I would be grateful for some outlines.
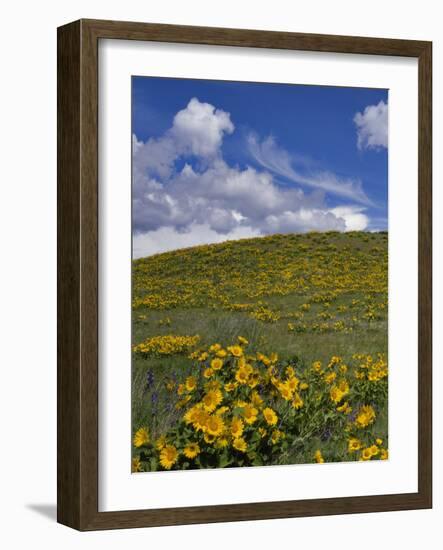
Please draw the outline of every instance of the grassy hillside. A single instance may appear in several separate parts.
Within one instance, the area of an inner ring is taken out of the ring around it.
[[[278,235],[179,250],[133,261],[133,340],[135,345],[150,336],[166,334],[199,334],[204,343],[220,342],[226,344],[239,334],[260,345],[264,351],[277,351],[284,357],[296,354],[308,361],[327,358],[333,354],[372,353],[376,351],[386,352],[387,292],[387,233],[369,233],[356,232],[295,235]]]
[[[171,385],[194,371],[195,365],[189,355],[193,350],[206,348],[216,343],[224,347],[232,344],[240,335],[249,341],[249,352],[276,353],[282,361],[297,357],[300,368],[306,368],[316,361],[328,362],[332,356],[339,356],[348,362],[356,354],[375,356],[379,353],[387,354],[387,331],[388,233],[330,232],[322,233],[279,235],[195,247],[157,255],[133,261],[133,344],[135,348],[133,364],[133,415],[134,429],[146,422],[156,434],[161,433],[176,420],[177,414],[168,400],[165,381]],[[159,415],[159,403],[165,406]]]

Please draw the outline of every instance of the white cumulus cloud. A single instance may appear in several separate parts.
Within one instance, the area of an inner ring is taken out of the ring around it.
[[[357,130],[357,145],[359,149],[379,149],[388,147],[388,104],[381,100],[377,105],[370,105],[366,107],[362,113],[355,113],[354,120]]]
[[[180,151],[186,153],[202,157],[214,156],[218,153],[222,143],[224,133],[231,134],[234,130],[234,126],[230,119],[230,115],[222,110],[217,109],[210,104],[201,102],[197,98],[192,98],[185,109],[181,110],[175,115],[171,132]]]
[[[342,231],[365,226],[364,206],[370,202],[358,181],[347,181],[326,173],[303,176],[294,171],[290,155],[276,146],[271,138],[262,142],[249,140],[249,146],[261,168],[230,166],[224,159],[222,153],[223,138],[235,129],[229,113],[194,98],[174,116],[171,127],[161,136],[142,141],[133,136],[133,204],[134,256],[138,257],[176,248],[245,237],[276,233],[334,230]],[[347,198],[350,206],[332,209],[326,205],[326,192]],[[281,186],[274,178],[279,175],[286,176],[292,185]],[[307,191],[294,183],[306,186]]]
[[[210,228],[208,224],[193,224],[186,233],[180,233],[171,227],[162,227],[156,230],[145,233],[135,234],[133,240],[133,257],[137,258],[168,251],[200,245],[223,242],[230,240],[235,240],[260,236],[260,232],[249,227],[238,227],[226,234],[221,234]]]
[[[357,206],[341,206],[333,208],[329,211],[340,219],[344,221],[346,231],[361,231],[367,229],[369,225],[369,220],[368,215],[364,214],[365,208]]]
[[[179,111],[174,118],[172,127],[159,138],[151,138],[146,142],[139,141],[134,134],[133,139],[133,164],[135,180],[145,177],[148,173],[152,176],[163,178],[169,177],[173,170],[173,165],[177,158],[188,155],[193,155],[202,159],[219,155],[224,133],[230,133],[234,132],[234,126],[230,119],[229,113],[219,110],[207,103],[199,102],[197,98],[192,98],[185,109]]]

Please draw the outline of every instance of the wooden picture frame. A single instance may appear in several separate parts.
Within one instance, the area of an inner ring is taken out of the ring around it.
[[[295,517],[430,508],[432,504],[432,375],[431,371],[432,295],[432,48],[431,42],[323,35],[92,20],[80,20],[58,28],[58,522],[80,530],[92,530]],[[277,49],[409,57],[418,58],[419,74],[418,166],[419,264],[418,451],[418,492],[414,493],[288,501],[110,512],[98,512],[98,207],[98,43],[100,39],[116,39]]]

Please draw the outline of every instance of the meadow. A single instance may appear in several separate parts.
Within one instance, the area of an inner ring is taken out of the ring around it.
[[[133,471],[295,463],[385,459],[388,455],[387,412],[388,376],[387,356],[388,282],[388,233],[328,232],[269,236],[177,250],[133,261],[133,371],[132,375]]]

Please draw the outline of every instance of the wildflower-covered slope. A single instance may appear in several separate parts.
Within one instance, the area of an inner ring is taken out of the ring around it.
[[[249,459],[245,451],[234,447],[244,445],[226,432],[226,426],[245,421],[238,402],[252,406],[263,433],[275,421],[275,430],[288,434],[277,443],[259,441],[272,463],[309,461],[309,456],[323,461],[321,438],[329,440],[326,460],[349,459],[349,453],[356,457],[372,445],[372,439],[385,438],[387,430],[386,406],[387,386],[387,233],[314,233],[299,235],[277,235],[184,249],[133,261],[133,421],[135,458],[145,457],[145,463],[134,468],[202,467],[219,466],[224,455],[222,466],[259,463],[263,458]],[[311,403],[299,393],[277,401],[286,380],[279,375],[289,366],[297,370],[297,375],[319,395],[315,427],[302,449],[293,443],[309,428],[298,426]],[[199,409],[199,401],[209,395],[221,397],[227,407],[231,398],[238,401],[224,420],[212,420],[212,411],[207,411],[213,425],[224,426],[217,438],[202,428],[191,438],[194,424],[183,418],[188,403]],[[237,344],[239,337],[248,342],[241,347],[245,362],[261,380],[261,384],[236,380],[242,359],[229,352],[210,376],[213,345],[225,351]],[[159,455],[164,447],[154,450],[153,439],[165,436],[181,426],[194,446],[184,454],[170,441],[163,463]],[[351,429],[348,425],[352,414],[357,415],[351,424],[357,430],[358,418],[371,420],[359,429],[370,429],[370,438],[340,437],[340,445],[328,431]],[[261,373],[260,367],[268,366],[259,357],[272,358],[276,373]],[[259,398],[269,405],[261,408],[251,402],[256,385],[260,386]],[[232,452],[216,450],[221,434]],[[335,420],[341,419],[340,429],[328,420],[331,406]],[[256,438],[253,421],[244,432]],[[286,401],[290,401],[292,413],[282,413]],[[224,384],[238,384],[225,395]],[[351,405],[345,398],[348,394],[357,400]],[[211,380],[214,386],[211,391],[204,388]],[[257,441],[251,453],[255,456],[259,447]],[[323,421],[318,420],[322,409],[325,415]],[[282,417],[292,422],[281,425]],[[371,393],[377,383],[378,393]],[[372,409],[376,416],[369,419]]]
[[[199,335],[207,344],[224,339],[229,342],[239,334],[243,334],[266,350],[275,351],[276,345],[281,356],[297,354],[308,360],[325,359],[336,353],[386,351],[387,289],[387,233],[356,233],[312,233],[301,235],[281,235],[243,240],[179,250],[133,261],[133,302],[134,344],[139,344],[147,337],[170,334],[185,335]]]

